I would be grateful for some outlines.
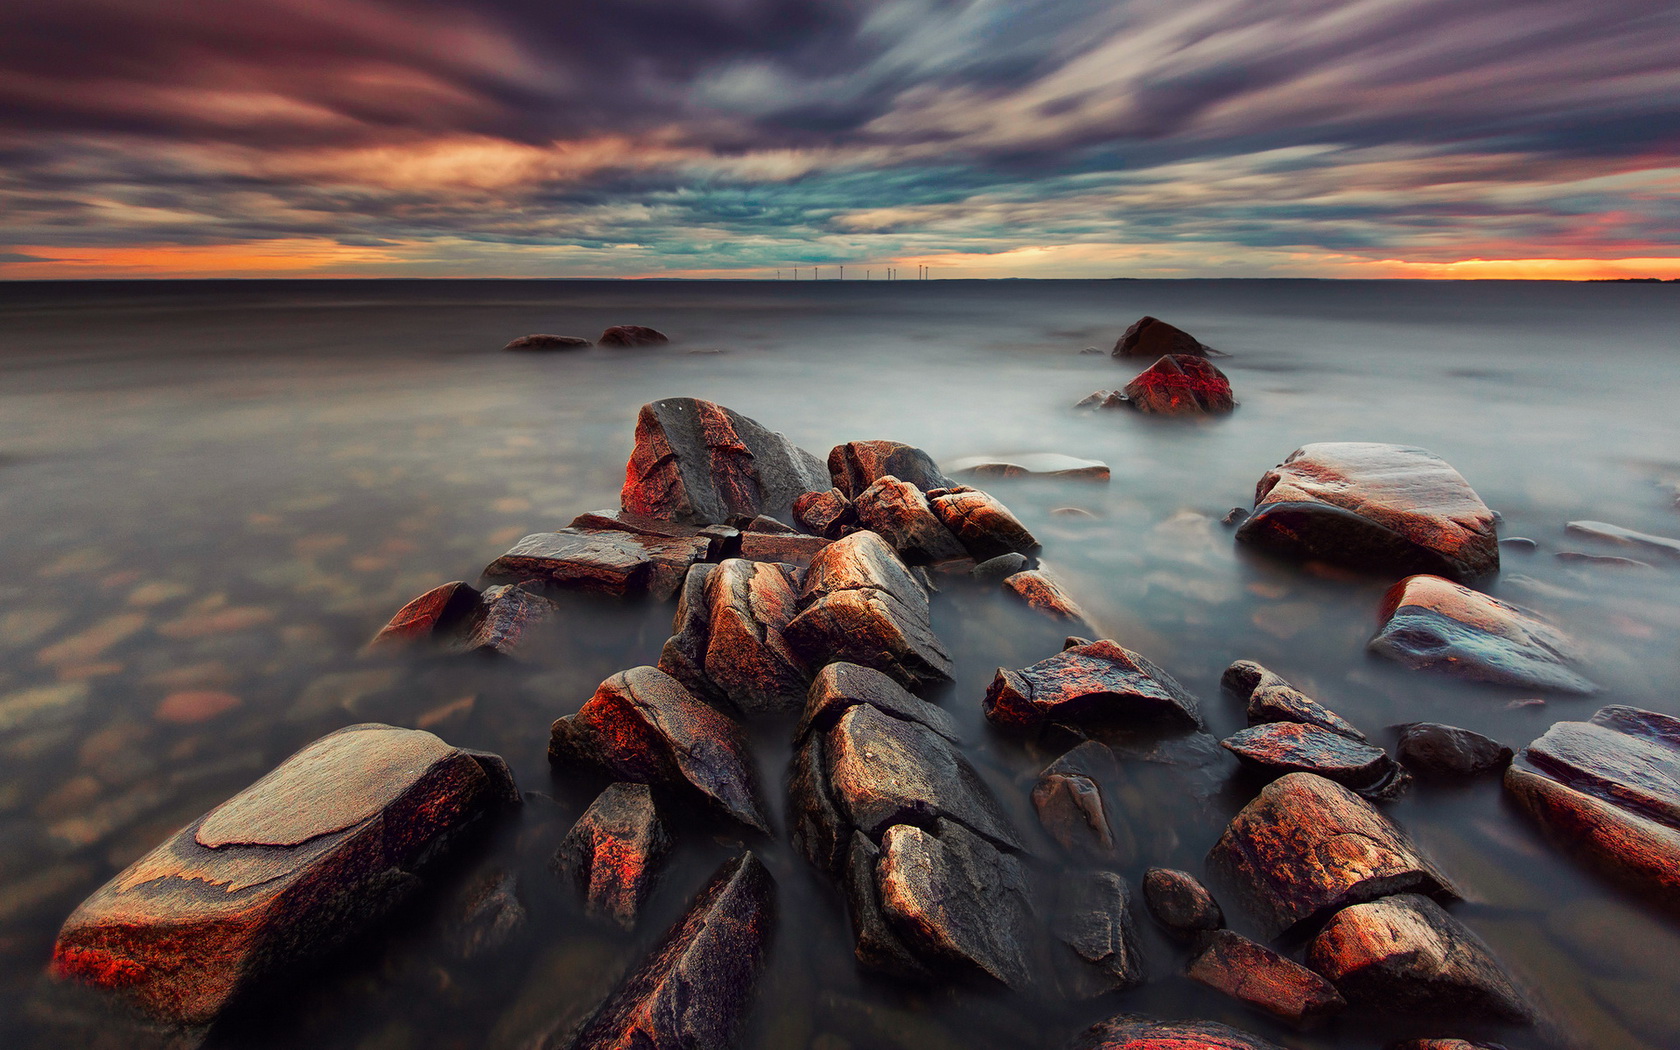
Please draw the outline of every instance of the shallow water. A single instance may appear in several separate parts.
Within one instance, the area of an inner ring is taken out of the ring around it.
[[[444,580],[469,579],[519,537],[616,503],[639,404],[673,394],[714,399],[782,431],[820,456],[841,440],[893,437],[948,461],[968,454],[1055,451],[1109,462],[1110,485],[1021,479],[986,483],[1044,542],[1042,557],[1107,635],[1149,656],[1199,695],[1217,736],[1244,724],[1217,677],[1233,658],[1261,660],[1387,745],[1396,721],[1443,720],[1522,746],[1554,722],[1620,702],[1680,714],[1680,567],[1633,570],[1559,560],[1557,552],[1627,553],[1564,534],[1565,522],[1585,518],[1680,535],[1673,399],[1680,386],[1673,287],[1610,284],[1246,282],[938,282],[271,282],[0,285],[0,1043],[53,1046],[66,1040],[38,979],[60,921],[111,874],[320,734],[356,720],[427,726],[455,744],[503,753],[533,801],[441,874],[434,891],[302,983],[219,1033],[223,1046],[518,1047],[578,1019],[658,935],[735,843],[727,830],[694,824],[635,936],[585,922],[545,861],[599,784],[551,777],[546,728],[619,668],[655,661],[672,609],[582,602],[523,664],[358,657],[357,650],[403,601]],[[1387,579],[1311,573],[1237,551],[1219,518],[1293,448],[1316,439],[1415,442],[1448,459],[1536,552],[1507,553],[1490,593],[1537,610],[1580,639],[1600,697],[1547,698],[1408,672],[1364,652]],[[1680,1044],[1680,927],[1549,849],[1490,780],[1465,788],[1417,787],[1387,809],[1468,893],[1452,911],[1485,939],[1555,1021],[1555,1029],[1501,1033],[1513,1046],[1659,1047]],[[979,988],[905,989],[857,972],[839,896],[780,839],[752,842],[779,880],[781,925],[743,1044],[752,1047],[1058,1047],[1085,1025],[1119,1010],[1219,1019],[1295,1047],[1374,1047],[1430,1025],[1352,1016],[1297,1034],[1177,975],[1183,955],[1139,914],[1152,981],[1124,995],[1072,1007]],[[988,732],[978,702],[997,665],[1022,666],[1055,652],[1062,632],[994,595],[952,587],[936,601],[936,626],[958,660],[957,683],[935,697],[963,723],[974,759],[1023,829],[1037,828],[1026,795],[1054,754]],[[1079,349],[1108,346],[1141,313],[1162,316],[1222,350],[1242,408],[1226,421],[1191,423],[1069,408],[1091,390],[1122,387],[1136,369]],[[1129,880],[1154,864],[1199,870],[1208,845],[1258,786],[1217,755],[1200,768],[1131,761],[1108,790],[1127,826]],[[502,955],[464,964],[449,949],[454,900],[479,871],[517,870],[532,932]],[[669,348],[504,355],[505,340],[533,330],[590,336],[612,323],[650,324],[678,337]],[[749,726],[765,783],[779,808],[789,722]]]

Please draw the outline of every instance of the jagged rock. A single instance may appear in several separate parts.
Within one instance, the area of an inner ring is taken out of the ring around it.
[[[1194,938],[1203,933],[1223,928],[1225,923],[1222,910],[1207,888],[1191,874],[1174,869],[1150,868],[1145,873],[1142,886],[1145,902],[1154,918],[1176,936],[1186,939]]]
[[[1649,552],[1659,553],[1670,557],[1680,557],[1680,539],[1654,535],[1602,522],[1582,520],[1569,522],[1566,526],[1566,532]]]
[[[1035,476],[1107,483],[1110,479],[1110,469],[1106,463],[1055,453],[1032,453],[1005,456],[972,456],[959,459],[950,465],[951,474],[959,477],[982,478],[1005,478]]]
[[[891,476],[914,486],[923,492],[952,486],[952,481],[942,473],[933,459],[923,450],[895,441],[876,440],[872,441],[855,441],[836,446],[830,451],[827,463],[829,475],[834,487],[846,497],[853,500],[883,477]]]
[[[1101,777],[1113,777],[1118,768],[1112,751],[1100,742],[1087,741],[1064,755],[1041,773],[1032,793],[1032,800],[1043,827],[1063,848],[1076,855],[1099,859],[1112,859],[1115,855],[1115,844],[1100,786]]]
[[[125,869],[80,905],[60,929],[50,968],[55,977],[100,987],[162,1020],[187,1026],[213,1022],[231,1002],[357,934],[416,889],[420,864],[447,849],[465,827],[517,795],[504,761],[453,747],[427,732],[364,723],[322,737]]]
[[[1412,668],[1434,670],[1477,681],[1521,688],[1583,694],[1597,692],[1597,686],[1574,670],[1574,644],[1566,635],[1534,614],[1438,576],[1419,575],[1404,579],[1386,593],[1379,616],[1384,623],[1369,644],[1370,650]]]
[[[1495,517],[1461,475],[1445,461],[1421,448],[1381,443],[1334,442],[1305,445],[1263,476],[1256,488],[1255,511],[1237,528],[1237,540],[1287,556],[1320,560],[1378,572],[1434,573],[1456,579],[1470,579],[1498,571],[1499,563]]]
[[[699,524],[724,523],[737,516],[751,518],[762,513],[778,514],[787,511],[798,495],[828,484],[822,463],[779,433],[772,433],[756,421],[714,403],[691,398],[668,398],[641,407],[621,498],[624,509],[633,514]]]
[[[1267,785],[1230,823],[1208,856],[1210,868],[1236,894],[1269,938],[1347,906],[1393,893],[1417,891],[1434,895],[1455,896],[1448,879],[1420,854],[1403,832],[1362,798],[1335,783],[1309,773],[1291,773]]]
[[[622,781],[691,790],[727,815],[754,829],[768,831],[753,765],[737,727],[728,718],[691,696],[676,679],[654,667],[640,666],[607,678],[576,714],[562,717],[552,724],[549,751],[550,762],[581,761],[602,768]]]
[[[1239,507],[1232,507],[1221,518],[1221,524],[1230,527],[1238,526],[1250,516],[1250,512],[1247,508]]]
[[[1293,722],[1272,722],[1242,730],[1221,741],[1221,745],[1234,754],[1248,767],[1274,776],[1294,772],[1310,772],[1329,779],[1371,798],[1386,799],[1395,797],[1404,787],[1409,777],[1383,749],[1313,725]]]
[[[1030,563],[1026,556],[1019,553],[1011,552],[978,562],[970,572],[973,577],[980,580],[995,580],[1000,582],[1009,577],[1026,570]]]
[[[1053,619],[1086,623],[1088,619],[1082,609],[1050,575],[1042,570],[1027,569],[1010,575],[1002,581],[1004,589],[1031,607],[1049,616]]]
[[[568,528],[526,536],[484,570],[482,580],[525,585],[551,592],[577,590],[621,598],[648,596],[665,601],[678,591],[689,566],[705,558],[711,546],[711,538],[702,536],[665,538],[621,531]]]
[[[454,950],[458,957],[468,961],[492,954],[511,943],[528,929],[528,912],[518,898],[518,878],[513,873],[497,870],[488,872],[468,887],[458,903],[451,933]]]
[[[666,335],[653,328],[636,325],[618,325],[604,329],[597,340],[598,345],[612,347],[635,347],[666,344],[670,341]]]
[[[1152,316],[1144,316],[1130,326],[1122,335],[1111,352],[1111,356],[1117,358],[1143,358],[1154,360],[1164,355],[1176,354],[1207,357],[1211,349],[1188,333]]]
[[[1308,947],[1308,960],[1313,969],[1331,979],[1350,1003],[1392,1012],[1425,1012],[1431,1017],[1453,1016],[1521,1022],[1532,1020],[1532,1011],[1484,944],[1475,935],[1426,896],[1403,894],[1344,908],[1333,917]]]
[[[1069,1045],[1068,1050],[1282,1050],[1276,1045],[1257,1036],[1215,1022],[1203,1021],[1163,1022],[1136,1015],[1121,1014],[1097,1024],[1082,1034]]]
[[[923,565],[966,555],[964,546],[936,515],[925,494],[914,485],[891,476],[879,479],[854,498],[854,505],[861,527],[882,535],[908,565]]]
[[[391,649],[409,646],[428,646],[450,654],[481,652],[511,655],[517,652],[530,626],[557,613],[554,603],[522,585],[500,585],[481,592],[460,580],[430,590],[401,608],[367,646],[367,650]]]
[[[984,715],[996,725],[1019,731],[1029,731],[1048,723],[1073,726],[1114,727],[1155,723],[1201,726],[1198,701],[1166,673],[1146,659],[1107,639],[1067,648],[1057,655],[1017,671],[999,668],[983,700]]]
[[[1220,370],[1202,357],[1185,354],[1168,354],[1158,359],[1147,369],[1132,379],[1123,390],[1126,405],[1143,412],[1155,414],[1192,415],[1224,414],[1234,410],[1236,403],[1228,377]]]
[[[1091,998],[1139,985],[1146,975],[1131,912],[1131,894],[1124,877],[1109,871],[1065,872],[1060,881],[1058,905],[1052,926],[1055,937],[1072,950],[1072,958],[1063,957],[1058,976],[1065,994],[1081,998]]]
[[[1208,935],[1187,965],[1186,976],[1251,1006],[1296,1024],[1343,1009],[1347,1003],[1334,986],[1322,976],[1264,946],[1222,928]]]
[[[970,490],[941,495],[930,501],[933,512],[950,533],[954,535],[971,556],[979,562],[1007,553],[1032,551],[1040,545],[1026,528],[1003,504],[984,492]]]
[[[757,857],[749,852],[722,866],[662,941],[571,1039],[570,1050],[605,1050],[610,1047],[641,1050],[725,1050],[736,1045],[735,1038],[764,961],[776,922],[775,882]]]
[[[1363,743],[1368,739],[1358,729],[1335,713],[1295,688],[1282,678],[1256,662],[1238,659],[1223,671],[1221,682],[1225,690],[1246,703],[1246,715],[1249,726],[1280,722],[1299,723],[1318,727]]]
[[[858,524],[856,511],[850,499],[836,487],[825,491],[806,492],[796,499],[792,508],[793,519],[809,533],[831,539],[838,539],[856,528]]]
[[[795,584],[785,566],[731,558],[715,566],[696,565],[690,571],[673,625],[674,635],[665,643],[658,666],[699,697],[719,701],[744,714],[796,709],[803,703],[810,676],[803,661],[793,653],[782,633],[796,612]]]
[[[792,533],[743,532],[740,537],[739,557],[746,560],[802,567],[808,566],[811,561],[830,541],[821,537]]]
[[[583,349],[594,345],[590,340],[579,337],[544,334],[530,334],[517,338],[506,344],[502,349],[513,351],[537,351]]]
[[[565,837],[551,860],[556,872],[577,884],[590,914],[610,919],[626,930],[634,928],[671,846],[671,837],[657,811],[651,789],[645,784],[616,783],[603,790]]]
[[[1436,723],[1407,723],[1396,728],[1400,730],[1397,752],[1400,761],[1416,774],[1439,778],[1466,778],[1502,770],[1512,759],[1512,749],[1486,737],[1468,730]]]
[[[837,662],[826,665],[815,676],[808,689],[805,707],[794,737],[796,745],[803,742],[810,732],[831,730],[848,708],[861,704],[872,706],[879,712],[901,720],[918,723],[953,743],[958,743],[960,738],[955,722],[948,713],[936,705],[910,694],[896,681],[879,671],[852,663]]]
[[[463,581],[452,581],[430,590],[404,605],[368,643],[367,649],[398,648],[418,644],[434,644],[451,637],[459,625],[469,620],[480,604],[480,591]]]

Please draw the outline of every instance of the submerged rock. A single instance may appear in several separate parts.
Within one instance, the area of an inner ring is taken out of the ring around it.
[[[1318,727],[1359,742],[1364,742],[1368,739],[1352,724],[1297,689],[1280,676],[1254,661],[1238,660],[1229,665],[1222,674],[1221,683],[1225,690],[1246,703],[1246,715],[1250,727],[1279,722],[1297,723]]]
[[[55,977],[100,987],[166,1022],[197,1026],[214,1021],[230,1003],[355,935],[417,889],[420,864],[447,848],[466,826],[518,795],[503,760],[452,747],[428,732],[364,723],[322,737],[125,869],[80,905],[60,929],[50,968]]]
[[[1274,1044],[1255,1035],[1211,1021],[1166,1022],[1135,1015],[1121,1014],[1097,1024],[1082,1034],[1069,1045],[1068,1050],[1282,1050]]]
[[[646,784],[615,783],[602,792],[568,833],[553,857],[552,865],[562,876],[572,880],[583,895],[588,913],[610,919],[626,930],[634,928],[671,846],[671,838],[656,809],[651,790]]]
[[[1074,408],[1115,408],[1128,407],[1128,401],[1121,391],[1108,389],[1104,389],[1092,392],[1074,404]]]
[[[1206,358],[1212,349],[1188,333],[1152,316],[1144,316],[1130,326],[1122,335],[1111,352],[1114,358],[1143,358],[1154,360],[1166,355],[1187,355]]]
[[[1434,573],[1456,579],[1470,579],[1498,571],[1499,559],[1495,517],[1456,469],[1422,448],[1382,443],[1334,442],[1305,445],[1263,476],[1256,488],[1254,513],[1240,524],[1236,539],[1285,556],[1326,561],[1368,571]]]
[[[588,348],[594,345],[590,340],[579,337],[544,334],[529,334],[510,341],[502,349],[512,351],[538,351],[579,349]]]
[[[1018,598],[1030,607],[1058,620],[1088,623],[1088,618],[1081,608],[1053,577],[1042,570],[1027,569],[1008,576],[1001,582],[1006,592]]]
[[[1569,522],[1566,526],[1567,532],[1648,552],[1660,553],[1670,557],[1680,557],[1680,539],[1649,534],[1602,522],[1582,520]]]
[[[1334,985],[1314,971],[1284,957],[1269,948],[1222,928],[1209,934],[1186,966],[1186,976],[1255,1008],[1296,1024],[1342,1010],[1347,1004]]]
[[[690,571],[675,618],[673,636],[665,642],[658,666],[698,696],[716,701],[745,714],[798,709],[803,703],[810,676],[804,662],[792,650],[782,633],[797,611],[795,585],[786,566],[731,558],[717,565],[695,565]]]
[[[1059,967],[1060,984],[1066,994],[1089,999],[1142,984],[1146,974],[1131,913],[1131,892],[1124,878],[1111,871],[1066,872],[1061,879],[1057,911],[1052,926],[1056,938],[1073,951]]]
[[[877,480],[855,498],[854,505],[861,527],[879,534],[895,549],[907,565],[922,565],[963,556],[967,553],[963,545],[936,515],[926,495],[914,485],[892,476],[886,476]]]
[[[962,458],[950,464],[951,473],[959,477],[982,478],[1007,478],[1031,476],[1107,483],[1110,479],[1110,467],[1103,462],[1054,453],[1033,453],[1004,456],[973,456]]]
[[[1162,357],[1128,383],[1123,391],[1126,404],[1140,411],[1153,414],[1206,415],[1230,413],[1237,405],[1227,376],[1203,357],[1184,354],[1169,354]]]
[[[1087,741],[1064,755],[1041,773],[1032,793],[1032,801],[1045,831],[1070,853],[1098,859],[1112,859],[1115,854],[1115,844],[1100,785],[1101,778],[1115,776],[1117,764],[1112,751],[1100,742]]]
[[[1274,776],[1294,772],[1310,772],[1329,779],[1371,798],[1382,799],[1393,798],[1402,790],[1409,777],[1383,749],[1313,725],[1293,722],[1271,722],[1239,731],[1220,742],[1248,767]]]
[[[1370,650],[1412,668],[1434,670],[1477,681],[1522,688],[1581,694],[1596,692],[1598,687],[1574,670],[1574,644],[1566,635],[1534,614],[1437,576],[1423,575],[1403,579],[1385,595],[1380,616],[1384,623],[1369,644]]]
[[[893,477],[914,486],[922,492],[948,487],[954,484],[939,468],[935,461],[924,450],[895,441],[875,440],[850,442],[831,448],[826,464],[834,487],[844,496],[854,500],[883,477]]]
[[[1486,737],[1468,730],[1436,723],[1422,722],[1399,725],[1398,758],[1408,768],[1418,775],[1439,778],[1466,778],[1502,770],[1512,759],[1512,749]]]
[[[619,325],[606,328],[597,339],[598,345],[612,347],[634,347],[666,344],[670,339],[663,333],[650,327],[635,325]]]
[[[708,536],[658,537],[623,531],[566,528],[553,532],[528,535],[484,569],[482,580],[511,584],[522,584],[550,592],[581,591],[619,598],[650,597],[663,601],[677,592],[689,567],[707,556],[712,542]]]
[[[1222,910],[1207,888],[1190,873],[1173,869],[1151,868],[1144,873],[1143,894],[1150,912],[1159,923],[1180,939],[1192,939],[1203,933],[1223,928],[1225,924]]]
[[[1201,726],[1198,701],[1152,662],[1108,640],[1100,640],[1067,648],[1052,657],[1017,671],[999,668],[983,700],[984,715],[995,724],[1018,731],[1034,730],[1048,723],[1082,727],[1121,727],[1160,723],[1192,727]]]
[[[512,943],[528,930],[529,916],[518,896],[518,879],[514,873],[492,869],[467,886],[455,905],[449,937],[456,955],[465,962],[493,954]]]

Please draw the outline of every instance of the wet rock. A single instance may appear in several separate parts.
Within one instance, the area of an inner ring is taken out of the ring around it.
[[[1170,354],[1162,357],[1128,383],[1123,391],[1126,405],[1146,413],[1180,415],[1208,415],[1229,413],[1237,406],[1229,380],[1223,372],[1202,357],[1183,354]]]
[[[970,574],[977,579],[1001,581],[1027,569],[1030,563],[1026,556],[1015,551],[987,559],[976,564]]]
[[[1209,934],[1187,965],[1186,976],[1251,1006],[1297,1024],[1344,1009],[1346,1002],[1334,986],[1322,976],[1260,944],[1222,928]]]
[[[517,338],[506,344],[502,349],[513,351],[538,351],[565,350],[589,348],[594,345],[590,340],[579,337],[544,334],[529,334]]]
[[[1470,579],[1499,570],[1495,517],[1459,473],[1443,460],[1420,448],[1382,443],[1336,442],[1309,444],[1293,452],[1283,464],[1267,472],[1257,484],[1254,513],[1238,527],[1237,540],[1286,556],[1324,561],[1368,571],[1433,573],[1456,579]]]
[[[736,1045],[735,1038],[759,976],[776,922],[775,883],[763,864],[750,852],[724,865],[692,902],[688,910],[654,950],[581,1028],[568,1045],[574,1050],[635,1047],[639,1050],[723,1050]]]
[[[982,478],[1005,478],[1035,476],[1107,483],[1110,479],[1110,469],[1106,463],[1055,453],[1035,453],[1004,456],[973,456],[960,459],[950,465],[950,472],[957,477]]]
[[[589,914],[610,919],[625,929],[633,929],[654,886],[671,845],[671,838],[656,808],[651,789],[645,784],[616,783],[603,790],[568,833],[554,855],[552,865],[561,876],[574,882],[583,896]]]
[[[867,968],[894,976],[924,980],[933,979],[934,973],[894,928],[882,908],[879,875],[880,848],[860,831],[852,831],[845,859],[842,886],[847,898],[857,960]]]
[[[1561,562],[1592,565],[1609,568],[1622,569],[1633,569],[1645,571],[1654,570],[1655,566],[1647,562],[1620,556],[1594,554],[1582,552],[1564,550],[1555,552],[1554,557]]]
[[[1096,520],[1099,516],[1091,511],[1084,508],[1071,505],[1051,508],[1049,513],[1055,517],[1082,520]]]
[[[965,547],[935,514],[926,496],[914,485],[891,476],[877,480],[855,498],[854,505],[861,527],[882,535],[908,565],[923,565],[966,555]]]
[[[1143,724],[1171,724],[1198,728],[1201,724],[1198,701],[1166,673],[1145,658],[1107,639],[1073,647],[1019,671],[999,668],[983,700],[984,713],[994,724],[1018,731],[1030,731],[1049,723],[1082,727],[1122,727]]]
[[[1239,525],[1250,516],[1249,510],[1241,507],[1233,507],[1220,519],[1222,524],[1229,527]]]
[[[455,627],[469,619],[480,605],[480,592],[464,581],[452,581],[428,591],[403,606],[374,637],[368,644],[367,649],[400,648],[408,645],[432,643],[449,636]]]
[[[1387,1050],[1509,1050],[1504,1044],[1470,1041],[1452,1038],[1429,1039],[1430,1038],[1403,1041],[1392,1044]]]
[[[796,745],[803,742],[811,732],[830,730],[850,707],[863,704],[891,717],[920,724],[953,743],[961,742],[954,719],[943,709],[908,692],[898,682],[877,670],[850,663],[838,662],[826,665],[815,676],[808,690],[805,707],[794,737]]]
[[[1532,1011],[1484,944],[1475,935],[1426,896],[1403,894],[1345,908],[1334,916],[1309,946],[1307,958],[1313,969],[1331,979],[1350,1003],[1391,1012],[1426,1012],[1433,1017],[1448,1016],[1520,1022],[1532,1020]]]
[[[1274,1044],[1259,1037],[1219,1023],[1207,1021],[1166,1022],[1135,1015],[1121,1014],[1097,1024],[1070,1043],[1067,1050],[1282,1050]]]
[[[1296,772],[1309,772],[1336,782],[1370,798],[1387,799],[1398,795],[1409,778],[1393,759],[1382,749],[1312,725],[1292,722],[1271,722],[1239,731],[1220,742],[1250,768],[1273,776]]]
[[[923,450],[895,441],[876,440],[850,442],[836,446],[830,451],[827,463],[829,475],[835,489],[848,498],[854,500],[883,477],[892,477],[914,486],[922,492],[948,487],[954,483],[939,468],[933,459]]]
[[[1059,982],[1065,994],[1080,998],[1091,998],[1140,985],[1146,976],[1131,911],[1131,892],[1124,878],[1108,870],[1065,873],[1060,882],[1058,905],[1052,926],[1056,938],[1073,951],[1059,968]]]
[[[1566,526],[1566,531],[1573,534],[1633,548],[1646,552],[1658,553],[1671,557],[1680,557],[1680,539],[1649,534],[1602,522],[1582,520],[1569,522]]]
[[[1112,859],[1115,855],[1115,844],[1100,786],[1102,776],[1112,777],[1118,769],[1112,750],[1099,742],[1088,741],[1068,752],[1041,773],[1032,793],[1032,800],[1042,826],[1064,849],[1077,856],[1099,859]]]
[[[1399,725],[1398,757],[1404,765],[1418,775],[1439,778],[1466,778],[1502,770],[1512,759],[1512,749],[1486,737],[1468,730],[1436,723],[1422,722]]]
[[[50,967],[57,978],[97,986],[167,1022],[194,1026],[214,1021],[232,1001],[350,938],[397,904],[418,886],[421,862],[446,849],[465,827],[517,795],[502,760],[452,747],[429,733],[366,723],[340,730],[306,746],[260,780],[185,828],[120,873],[75,910],[60,931]]]
[[[1075,403],[1074,408],[1115,408],[1126,407],[1128,403],[1126,398],[1120,391],[1107,389],[1094,391]]]
[[[601,768],[622,781],[691,790],[722,812],[750,827],[769,832],[752,762],[735,723],[689,694],[676,679],[656,668],[644,666],[623,671],[606,680],[576,714],[562,717],[552,724],[549,751],[550,762],[581,761]]]
[[[1170,932],[1182,939],[1192,939],[1202,933],[1223,928],[1225,924],[1222,910],[1207,888],[1191,874],[1176,869],[1150,868],[1145,873],[1142,886],[1146,905],[1156,920]]]
[[[1012,552],[1024,552],[1037,549],[1039,543],[1026,528],[1003,504],[984,492],[971,490],[938,496],[931,501],[934,514],[976,560],[981,561]]]
[[[652,328],[638,325],[619,325],[606,328],[597,339],[598,345],[610,347],[635,347],[666,344],[670,341],[666,335]]]
[[[1026,570],[1010,575],[1002,581],[1006,592],[1022,600],[1030,607],[1058,620],[1088,622],[1086,614],[1065,590],[1044,570]]]
[[[1315,726],[1360,742],[1368,740],[1364,734],[1332,711],[1293,687],[1282,677],[1254,661],[1238,660],[1227,667],[1221,678],[1222,687],[1232,695],[1245,702],[1247,719],[1250,726],[1279,722],[1289,722]]]
[[[1502,550],[1508,550],[1525,554],[1534,553],[1538,548],[1538,543],[1532,539],[1523,537],[1500,538],[1499,545]]]
[[[784,566],[731,558],[715,566],[692,567],[676,615],[673,636],[666,642],[658,665],[697,696],[722,703],[746,715],[798,708],[803,704],[810,677],[803,660],[794,654],[782,633],[796,612],[797,596],[789,573]]]
[[[1598,687],[1574,670],[1574,644],[1567,636],[1532,613],[1437,576],[1411,576],[1395,585],[1385,596],[1379,615],[1384,624],[1368,645],[1371,651],[1413,668],[1438,671],[1473,680],[1514,687],[1580,694],[1596,692]]]
[[[858,524],[857,515],[850,499],[836,487],[825,491],[806,492],[796,499],[792,508],[793,519],[809,533],[831,539],[838,539],[856,528]]]
[[[512,943],[528,930],[528,913],[518,897],[518,879],[514,873],[493,869],[467,887],[458,904],[452,931],[453,946],[458,957],[467,961],[491,955]]]
[[[1211,349],[1188,333],[1152,316],[1144,316],[1130,326],[1122,335],[1111,352],[1111,356],[1117,358],[1142,358],[1154,360],[1166,355],[1189,355],[1195,357],[1207,357]]]
[[[712,544],[706,536],[662,538],[627,532],[585,530],[568,527],[559,531],[527,535],[483,571],[483,580],[511,584],[526,584],[549,592],[580,591],[621,598],[649,596],[657,600],[665,600],[677,592],[690,565],[705,558]]]
[[[1335,783],[1309,773],[1291,773],[1266,786],[1231,822],[1208,855],[1210,869],[1235,893],[1269,938],[1347,906],[1394,893],[1417,891],[1434,895],[1455,895],[1446,878],[1420,854],[1403,832],[1362,798]]]
[[[732,517],[784,513],[802,493],[827,486],[828,480],[822,463],[779,433],[772,433],[756,421],[714,403],[691,398],[667,398],[641,407],[621,498],[624,509],[633,514],[699,524],[728,522]]]
[[[482,653],[516,654],[531,626],[556,614],[556,604],[522,584],[504,584],[479,591],[459,580],[427,592],[404,606],[368,645],[369,650],[422,646],[453,654]]]

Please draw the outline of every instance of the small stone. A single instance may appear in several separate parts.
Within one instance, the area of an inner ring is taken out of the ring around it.
[[[1010,552],[980,562],[970,571],[973,577],[980,580],[1001,581],[1026,569],[1030,563],[1026,556],[1017,552]]]
[[[594,345],[590,340],[579,337],[544,334],[529,334],[510,341],[502,349],[512,351],[534,351],[565,350],[589,348]]]
[[[1209,415],[1230,413],[1236,406],[1230,382],[1223,372],[1202,357],[1185,354],[1170,354],[1162,357],[1132,380],[1123,390],[1127,405],[1145,413],[1176,415]]]
[[[1207,888],[1191,874],[1174,869],[1150,868],[1145,873],[1142,886],[1146,904],[1154,918],[1171,933],[1182,939],[1192,939],[1202,933],[1223,928],[1225,924],[1222,910]]]
[[[995,724],[1018,731],[1034,730],[1047,723],[1075,726],[1114,727],[1153,723],[1200,727],[1199,702],[1166,673],[1146,659],[1108,640],[1077,646],[1018,671],[999,668],[983,702],[984,715]]]
[[[666,335],[652,328],[636,325],[619,325],[606,328],[595,341],[600,345],[610,347],[635,347],[666,344],[670,341]]]
[[[1177,354],[1206,357],[1212,350],[1188,333],[1152,316],[1144,316],[1127,328],[1111,351],[1111,356],[1117,358],[1143,358],[1154,360],[1164,355]]]
[[[1057,620],[1087,623],[1089,619],[1080,607],[1055,579],[1043,570],[1023,570],[1006,577],[1002,582],[1005,591],[1025,602],[1028,606]]]
[[[626,930],[634,928],[671,846],[671,837],[659,815],[650,788],[644,784],[617,783],[606,788],[571,829],[555,853],[552,864],[557,872],[573,881],[584,896],[588,913],[610,919]]]
[[[1126,407],[1127,401],[1123,394],[1117,390],[1104,389],[1095,391],[1075,403],[1074,408],[1109,408]]]
[[[928,454],[919,448],[893,441],[851,441],[834,447],[829,453],[827,466],[834,488],[847,498],[854,500],[883,477],[893,477],[914,486],[923,492],[948,487],[953,484]]]
[[[1055,453],[1035,453],[1005,456],[971,456],[960,459],[950,464],[950,471],[954,476],[977,478],[1008,478],[1028,476],[1107,483],[1110,479],[1110,469],[1106,463]]]
[[[1532,539],[1524,537],[1511,537],[1501,539],[1499,543],[1501,550],[1508,550],[1516,553],[1529,554],[1538,550],[1538,543]]]
[[[1425,722],[1401,724],[1397,753],[1400,761],[1416,774],[1438,778],[1467,778],[1502,770],[1512,760],[1512,749],[1486,737],[1468,730],[1436,723]]]
[[[1322,976],[1260,944],[1222,928],[1209,934],[1187,966],[1186,976],[1251,1006],[1296,1024],[1344,1009],[1346,1002],[1334,986]]]
[[[1096,520],[1098,516],[1089,510],[1084,508],[1073,506],[1062,506],[1053,508],[1048,512],[1055,517],[1083,520]]]
[[[227,692],[207,690],[194,690],[171,693],[154,709],[154,716],[157,720],[177,724],[194,724],[210,720],[241,706],[242,702],[238,696]]]
[[[1555,552],[1554,557],[1560,561],[1570,563],[1592,565],[1609,568],[1622,569],[1632,569],[1646,571],[1654,570],[1655,566],[1650,563],[1626,557],[1564,550]]]

